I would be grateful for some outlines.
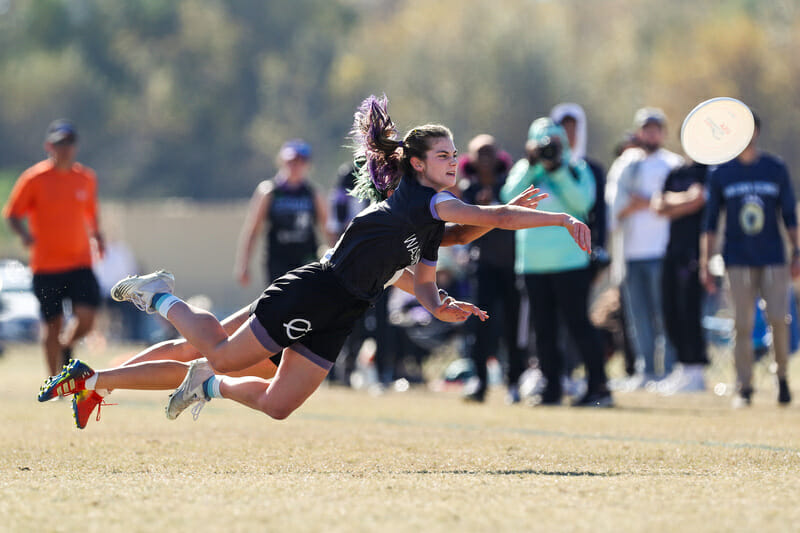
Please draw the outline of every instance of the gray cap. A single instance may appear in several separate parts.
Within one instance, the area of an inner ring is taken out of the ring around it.
[[[667,121],[666,116],[661,109],[653,107],[645,107],[636,111],[634,118],[634,125],[637,129],[641,128],[650,123],[656,123],[662,126],[665,126]]]

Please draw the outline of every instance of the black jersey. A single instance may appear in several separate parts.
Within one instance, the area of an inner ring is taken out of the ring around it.
[[[297,187],[289,187],[285,184],[274,183],[271,203],[268,211],[267,264],[279,263],[283,268],[278,272],[269,272],[272,277],[281,275],[287,270],[301,266],[317,258],[317,242],[315,227],[317,217],[314,190],[310,185],[304,183]]]
[[[379,297],[385,286],[397,272],[420,261],[426,264],[435,265],[438,259],[438,251],[444,232],[445,223],[439,219],[434,206],[440,201],[455,198],[450,192],[438,193],[433,189],[420,185],[416,179],[404,177],[396,191],[389,199],[366,208],[353,219],[326,259],[341,283],[353,296],[373,302]]]

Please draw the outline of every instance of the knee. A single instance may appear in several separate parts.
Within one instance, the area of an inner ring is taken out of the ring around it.
[[[214,354],[204,354],[212,367],[217,374],[226,374],[240,369],[231,364],[231,363],[223,358],[216,356],[215,358]]]

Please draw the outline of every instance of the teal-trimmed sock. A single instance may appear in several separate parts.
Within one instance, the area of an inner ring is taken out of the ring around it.
[[[206,380],[203,384],[203,389],[204,395],[206,400],[210,400],[213,398],[222,398],[220,391],[221,376],[212,375],[211,377]]]
[[[183,300],[169,293],[158,293],[153,296],[151,303],[151,306],[155,311],[166,319],[167,318],[167,314],[173,305]]]
[[[151,306],[155,309],[157,309],[160,303],[167,297],[171,295],[170,293],[156,293],[153,297],[151,302]]]

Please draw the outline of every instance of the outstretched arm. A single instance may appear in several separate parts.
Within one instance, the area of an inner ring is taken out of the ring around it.
[[[441,246],[450,246],[467,244],[481,237],[493,229],[492,227],[457,224],[447,224],[441,244]],[[506,205],[513,205],[532,209],[536,209],[539,202],[548,196],[546,193],[539,193],[539,189],[531,186],[510,200]]]
[[[591,252],[590,231],[586,225],[574,217],[565,213],[552,213],[533,210],[513,205],[491,206],[477,206],[465,204],[456,198],[438,203],[436,209],[439,216],[442,220],[464,224],[514,230],[550,226],[561,226],[567,229],[580,248],[587,252]]]

